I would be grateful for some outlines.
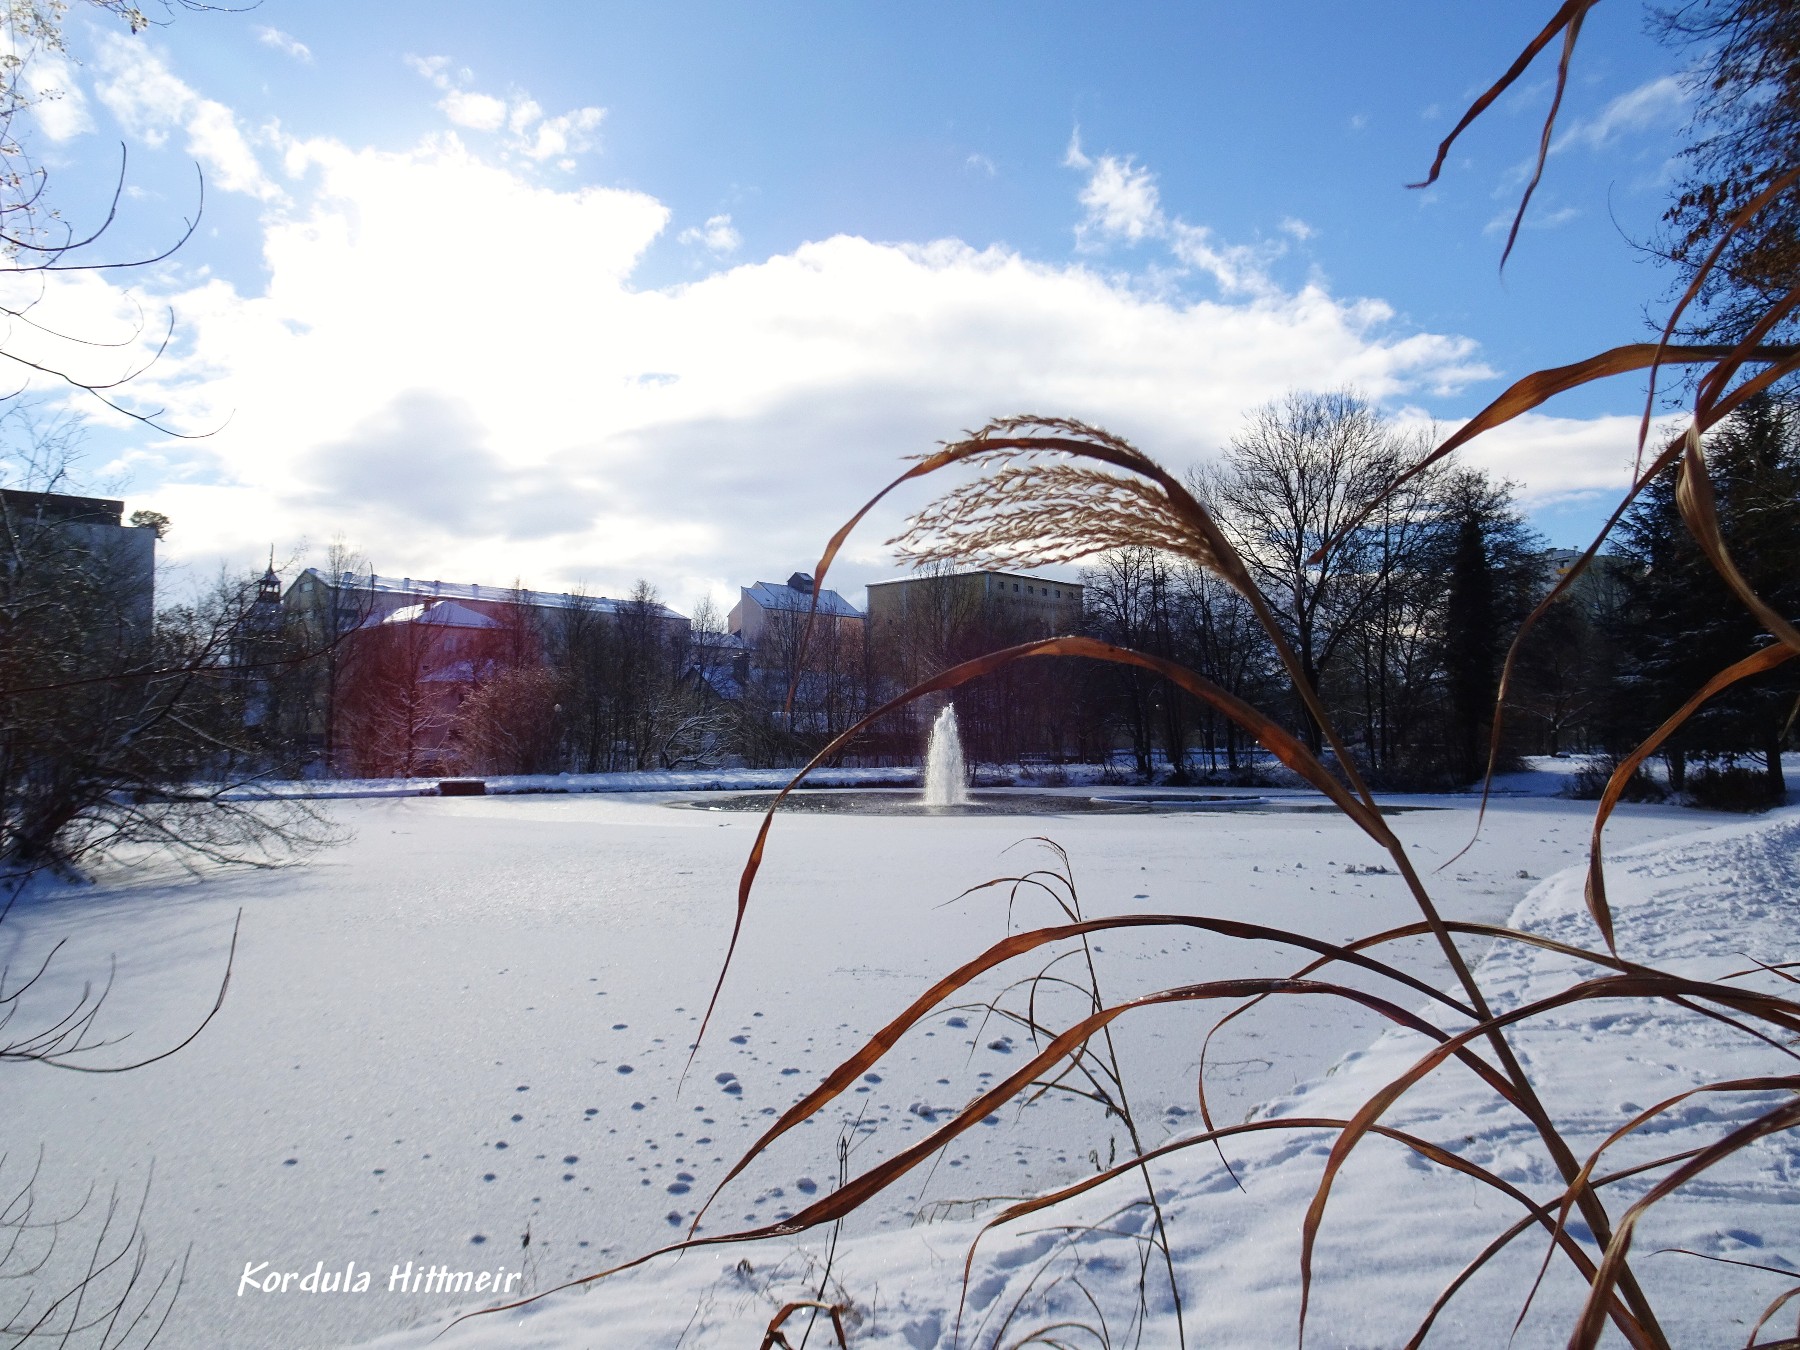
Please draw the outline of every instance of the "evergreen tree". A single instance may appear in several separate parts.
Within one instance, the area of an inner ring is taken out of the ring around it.
[[[1444,513],[1440,528],[1444,583],[1440,660],[1445,696],[1444,765],[1459,783],[1479,778],[1485,768],[1501,668],[1508,642],[1542,592],[1542,541],[1528,529],[1514,499],[1512,484],[1493,481],[1475,470],[1452,475],[1444,490]]]
[[[1450,559],[1444,631],[1444,668],[1449,717],[1448,758],[1455,777],[1467,781],[1480,773],[1482,730],[1489,723],[1497,682],[1495,589],[1480,518],[1474,511],[1464,510],[1454,522],[1455,540]]]
[[[1653,482],[1622,523],[1620,543],[1633,565],[1624,582],[1625,598],[1614,632],[1621,658],[1611,738],[1618,750],[1642,738],[1720,670],[1771,641],[1706,560],[1679,517],[1672,472]],[[1709,440],[1707,452],[1723,537],[1748,583],[1783,614],[1800,613],[1800,413],[1791,402],[1765,397],[1752,400]],[[1730,689],[1701,708],[1665,745],[1672,787],[1683,789],[1690,755],[1730,758],[1747,752],[1763,758],[1770,798],[1778,801],[1785,790],[1780,755],[1800,689],[1800,675],[1785,666]]]

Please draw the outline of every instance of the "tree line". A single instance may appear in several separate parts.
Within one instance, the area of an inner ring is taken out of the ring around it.
[[[1692,694],[1725,653],[1748,654],[1764,638],[1728,597],[1680,525],[1671,482],[1660,483],[1626,516],[1610,554],[1542,615],[1518,649],[1501,703],[1502,676],[1514,637],[1556,580],[1561,557],[1527,526],[1513,486],[1475,469],[1443,466],[1405,477],[1431,443],[1430,431],[1396,425],[1352,393],[1294,393],[1253,412],[1237,437],[1190,483],[1250,565],[1307,680],[1372,781],[1395,788],[1461,787],[1528,754],[1621,756]],[[655,589],[640,581],[631,601],[602,611],[580,602],[550,621],[519,605],[515,627],[495,637],[487,675],[451,719],[462,768],[484,772],[585,772],[712,765],[793,766],[886,700],[949,666],[1051,633],[929,570],[902,622],[877,631],[832,620],[807,631],[803,612],[771,613],[757,652],[734,645],[708,603],[678,632],[658,626]],[[1075,661],[1009,664],[957,691],[958,717],[973,760],[1054,774],[1060,764],[1103,762],[1140,781],[1245,781],[1259,772],[1255,749],[1239,726],[1149,671]],[[1183,664],[1279,719],[1316,748],[1322,739],[1244,599],[1210,572],[1145,544],[1099,554],[1082,572],[1085,634]],[[1722,518],[1754,586],[1792,610],[1800,567],[1800,424],[1791,401],[1763,397],[1713,436]],[[1715,701],[1665,748],[1669,786],[1774,801],[1784,789],[1779,751],[1793,733],[1796,681],[1777,670]],[[893,712],[856,740],[846,758],[869,765],[917,763],[938,699]],[[363,763],[365,771],[402,772],[402,765]]]
[[[136,583],[86,533],[7,511],[0,538],[0,852],[12,866],[68,866],[123,843],[172,841],[233,858],[317,833],[304,817],[243,809],[237,792],[263,778],[573,772],[795,765],[894,695],[952,665],[1049,633],[977,603],[969,587],[928,586],[901,625],[872,633],[859,621],[807,625],[801,611],[771,614],[756,652],[732,640],[709,602],[675,624],[645,581],[623,602],[576,596],[553,612],[516,600],[448,660],[427,626],[368,623],[373,597],[341,591],[326,623],[272,603],[255,577],[225,578],[197,597],[139,616]],[[1428,442],[1348,393],[1293,394],[1261,408],[1191,485],[1250,565],[1305,676],[1372,782],[1397,789],[1462,787],[1529,754],[1625,755],[1725,664],[1770,640],[1728,592],[1682,524],[1672,477],[1657,480],[1623,519],[1611,553],[1543,614],[1520,645],[1501,701],[1502,675],[1515,634],[1555,581],[1557,558],[1527,526],[1512,487],[1472,468],[1438,468],[1398,481]],[[1243,729],[1150,671],[1061,659],[1007,665],[957,691],[958,716],[972,760],[1053,779],[1062,764],[1097,762],[1138,781],[1252,781],[1264,767]],[[1182,664],[1279,719],[1315,747],[1322,738],[1244,599],[1210,571],[1145,544],[1100,553],[1082,572],[1084,633]],[[1791,396],[1760,396],[1707,441],[1723,530],[1749,583],[1784,613],[1800,613],[1800,411]],[[1663,747],[1664,773],[1633,788],[1741,807],[1779,801],[1800,702],[1800,674],[1780,665],[1708,702]],[[851,744],[848,762],[917,764],[936,701],[891,713]]]
[[[1193,475],[1192,485],[1249,564],[1306,676],[1372,781],[1395,787],[1453,787],[1479,779],[1494,748],[1502,772],[1527,754],[1585,753],[1613,759],[1629,752],[1725,664],[1771,641],[1717,577],[1680,521],[1672,477],[1663,477],[1624,517],[1610,553],[1546,611],[1521,641],[1501,702],[1501,680],[1515,635],[1555,582],[1562,559],[1527,527],[1512,486],[1471,468],[1437,468],[1392,487],[1423,447],[1352,396],[1295,394],[1257,411],[1211,469]],[[1145,547],[1106,554],[1083,575],[1090,634],[1182,663],[1282,720],[1317,750],[1321,739],[1243,599],[1208,571]],[[1708,440],[1723,530],[1749,582],[1783,613],[1800,613],[1800,415],[1792,398],[1762,396]],[[1714,699],[1664,747],[1668,786],[1726,806],[1767,804],[1785,793],[1780,752],[1792,742],[1800,679],[1781,666]],[[1133,771],[1146,779],[1161,766],[1176,779],[1238,775],[1246,765],[1240,729],[1148,671],[1097,668],[1088,706],[1108,723],[1107,743],[1129,747]]]

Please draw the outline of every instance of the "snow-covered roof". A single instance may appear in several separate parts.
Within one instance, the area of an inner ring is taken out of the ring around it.
[[[814,593],[799,590],[788,585],[758,581],[753,586],[741,588],[744,596],[753,600],[764,610],[806,613],[813,609]],[[861,619],[862,613],[833,590],[821,590],[816,593],[819,615]]]
[[[475,684],[479,673],[481,678],[491,678],[498,668],[493,660],[482,660],[478,673],[475,661],[464,659],[448,663],[429,672],[420,677],[420,682],[430,684]]]
[[[559,593],[477,583],[461,583],[345,572],[334,578],[316,568],[308,568],[302,575],[311,575],[319,584],[344,590],[419,597],[423,599],[475,600],[485,602],[522,603],[538,609],[571,609],[584,606],[598,612],[612,614],[624,612],[633,602],[620,599],[588,595],[579,597],[573,592]],[[668,620],[680,620],[686,617],[659,603],[654,607],[659,617]]]
[[[371,615],[363,627],[375,627],[385,624],[400,624],[417,623],[440,627],[466,629],[497,629],[503,625],[489,616],[451,601],[424,603],[401,607],[385,614]]]

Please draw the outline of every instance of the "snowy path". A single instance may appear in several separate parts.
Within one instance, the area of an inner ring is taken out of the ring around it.
[[[753,819],[679,810],[647,797],[354,800],[333,805],[356,839],[302,869],[195,881],[143,872],[70,899],[24,904],[0,929],[0,949],[15,968],[68,938],[33,1006],[58,1009],[117,952],[120,972],[102,1029],[133,1034],[119,1054],[168,1044],[210,1005],[236,908],[246,917],[226,1009],[200,1040],[163,1064],[109,1079],[14,1068],[7,1075],[8,1145],[15,1163],[43,1146],[45,1201],[120,1181],[128,1194],[156,1164],[145,1223],[159,1258],[192,1252],[169,1343],[198,1346],[329,1346],[440,1323],[468,1295],[388,1292],[392,1267],[520,1271],[535,1291],[666,1239],[772,1114],[939,974],[1003,934],[1003,901],[992,894],[945,904],[973,882],[1044,861],[1007,845],[1045,831],[1069,848],[1090,914],[1150,909],[1228,915],[1340,939],[1413,917],[1396,876],[1346,872],[1382,859],[1335,816],[1146,816],[928,820],[798,816],[780,821],[718,1021],[679,1096],[676,1083],[718,963]],[[1047,1103],[1003,1117],[873,1207],[845,1265],[879,1292],[872,1344],[923,1345],[967,1236],[962,1224],[904,1227],[922,1204],[1035,1190],[1080,1176],[1111,1134],[1085,1103]],[[772,1287],[766,1276],[717,1285],[725,1261],[709,1255],[464,1335],[498,1344],[673,1345],[696,1295],[710,1289],[715,1314],[688,1344],[736,1344]],[[856,1100],[860,1162],[926,1129],[933,1109],[956,1105],[1018,1061],[1001,1028],[955,1027],[948,1015],[918,1033]],[[1226,1120],[1317,1076],[1378,1034],[1373,1016],[1297,1002],[1245,1021],[1213,1053],[1224,1070],[1217,1111]],[[1552,798],[1499,802],[1482,842],[1439,881],[1439,894],[1453,917],[1502,920],[1539,877],[1578,858],[1587,810]],[[1100,943],[1108,996],[1229,973],[1287,973],[1294,954],[1163,934]],[[1194,1018],[1169,1016],[1136,1024],[1120,1043],[1151,1143],[1190,1126]],[[1265,1224],[1289,1253],[1292,1223],[1227,1203],[1235,1236],[1189,1257],[1199,1315],[1222,1318],[1214,1343],[1233,1343],[1232,1317],[1286,1329],[1260,1311],[1292,1281],[1286,1254],[1224,1284],[1202,1267]],[[837,1117],[797,1135],[731,1190],[721,1223],[771,1221],[833,1178]],[[246,1262],[277,1271],[374,1270],[375,1286],[364,1294],[238,1293]],[[1395,820],[1427,866],[1462,845],[1473,814],[1460,802]],[[1619,847],[1702,826],[1709,818],[1663,808],[1627,808],[1612,837]],[[1211,1187],[1198,1160],[1181,1214],[1216,1231]],[[805,1265],[804,1242],[750,1259]],[[1416,943],[1408,965],[1432,980],[1443,973]],[[1359,1246],[1350,1222],[1333,1240]]]

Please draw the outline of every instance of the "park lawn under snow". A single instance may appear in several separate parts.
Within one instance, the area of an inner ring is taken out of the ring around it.
[[[466,1293],[389,1291],[395,1268],[501,1271],[533,1294],[671,1240],[756,1133],[930,982],[1007,931],[1005,896],[966,887],[1049,859],[1027,836],[1048,833],[1068,850],[1087,912],[1206,912],[1343,939],[1416,917],[1377,848],[1336,815],[1204,814],[940,819],[800,816],[779,819],[718,1015],[684,1081],[681,1074],[725,946],[736,881],[757,817],[681,809],[649,795],[338,801],[328,807],[355,837],[301,868],[193,879],[144,866],[79,892],[29,896],[0,929],[15,972],[66,940],[19,1022],[60,1010],[117,955],[117,978],[98,1029],[131,1038],[94,1059],[150,1053],[180,1038],[212,1005],[236,910],[244,912],[232,987],[217,1020],[176,1056],[129,1074],[96,1078],[27,1065],[7,1071],[9,1168],[44,1150],[38,1189],[46,1212],[97,1183],[135,1197],[155,1168],[144,1219],[154,1259],[189,1258],[167,1343],[188,1346],[335,1346],[384,1336],[421,1346],[455,1311],[481,1305]],[[860,1316],[856,1344],[949,1345],[972,1201],[1029,1194],[1084,1176],[1121,1133],[1087,1102],[1052,1099],[999,1113],[847,1223],[832,1273]],[[1792,815],[1695,835],[1714,816],[1632,806],[1612,826],[1614,848],[1684,835],[1622,856],[1613,876],[1624,953],[1708,973],[1785,955],[1800,825]],[[1209,1152],[1189,1151],[1163,1167],[1192,1345],[1285,1343],[1293,1337],[1299,1218],[1328,1142],[1320,1133],[1232,1144],[1241,1193]],[[1315,1344],[1389,1344],[1470,1253],[1513,1218],[1500,1199],[1373,1144],[1346,1174],[1325,1226],[1315,1299]],[[440,1345],[754,1345],[778,1302],[815,1287],[829,1232],[774,1243],[696,1252],[509,1314],[462,1323]],[[917,1137],[1021,1060],[1019,1031],[948,1008],[907,1038],[859,1089],[769,1152],[713,1206],[707,1232],[777,1220],[831,1186],[843,1137],[855,1170]],[[1215,1115],[1341,1114],[1417,1050],[1368,1013],[1320,998],[1269,1003],[1222,1034],[1209,1058]],[[1583,1142],[1704,1072],[1768,1071],[1774,1058],[1701,1027],[1618,1008],[1584,1013],[1520,1037]],[[1498,801],[1478,844],[1434,879],[1449,916],[1500,922],[1528,895],[1521,922],[1575,941],[1593,941],[1571,876],[1536,880],[1580,860],[1589,808],[1551,797]],[[1668,1205],[1639,1243],[1768,1261],[1799,1246],[1780,1140]],[[1147,1144],[1197,1129],[1192,1086],[1204,1013],[1164,1009],[1119,1025],[1119,1049]],[[1108,998],[1227,975],[1290,973],[1296,952],[1154,930],[1099,940],[1099,977]],[[1132,1197],[1126,1189],[986,1240],[978,1257],[962,1343],[1069,1268],[1053,1224],[1107,1214]],[[1721,1343],[1782,1286],[1775,1278],[1681,1255],[1647,1258],[1681,1343]],[[1405,1099],[1392,1120],[1460,1146],[1522,1185],[1545,1181],[1518,1126],[1452,1073]],[[1503,1344],[1516,1311],[1517,1263],[1466,1291],[1443,1320],[1444,1344]],[[1427,869],[1452,858],[1474,823],[1468,799],[1423,799],[1393,823]],[[1136,1299],[1132,1238],[1083,1247],[1084,1283],[1117,1333]],[[242,1274],[344,1269],[374,1273],[366,1293],[261,1292]],[[1503,1000],[1557,975],[1548,961],[1508,947],[1490,955],[1482,979]],[[1559,1341],[1574,1286],[1556,1267],[1522,1344]],[[1657,1141],[1671,1152],[1686,1130],[1754,1107],[1737,1098],[1687,1112]],[[1429,980],[1446,974],[1422,943],[1401,959]],[[1603,1068],[1572,1066],[1567,1046],[1605,1043]],[[1150,1344],[1173,1343],[1154,1277]],[[1047,906],[1022,897],[1014,923],[1050,920]],[[990,997],[1033,963],[980,987]]]

